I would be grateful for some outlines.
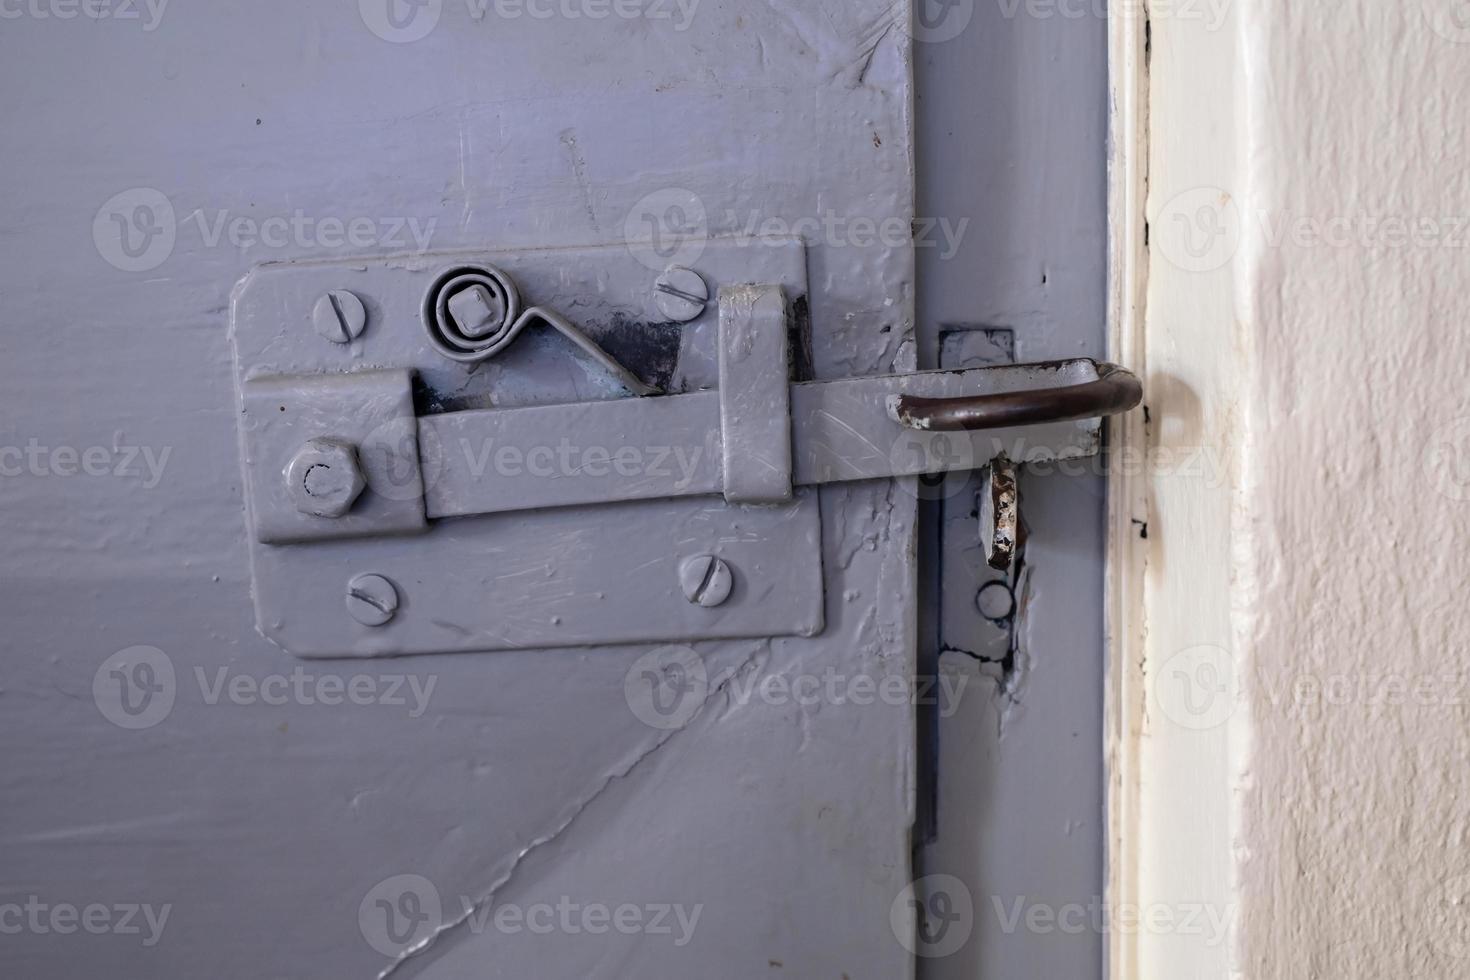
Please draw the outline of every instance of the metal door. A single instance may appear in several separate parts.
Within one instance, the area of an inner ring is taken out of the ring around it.
[[[263,637],[254,612],[231,331],[231,292],[253,266],[450,250],[508,251],[653,242],[642,288],[653,305],[658,273],[705,236],[740,235],[752,256],[768,234],[807,236],[813,376],[844,377],[913,368],[912,162],[908,4],[881,2],[323,2],[65,4],[9,6],[0,39],[7,99],[3,357],[6,531],[4,669],[4,902],[41,909],[0,947],[6,974],[31,977],[672,976],[904,976],[912,967],[889,914],[908,877],[914,713],[905,696],[843,705],[749,685],[764,678],[908,678],[913,664],[913,496],[889,480],[823,491],[824,630],[816,637],[697,644],[711,683],[705,698],[673,727],[641,720],[624,689],[651,645],[530,649],[399,659],[300,660]],[[495,367],[495,397],[509,404],[603,396],[602,384],[557,337],[532,334]],[[484,554],[485,568],[448,564],[398,585],[406,606],[463,578],[494,580],[501,556]],[[548,578],[570,562],[605,570],[611,590],[641,571],[590,545],[536,556]],[[623,356],[640,369],[670,351],[652,342]],[[280,310],[282,320],[311,331],[311,311]],[[342,594],[316,615],[346,621]]]
[[[915,234],[953,242],[963,227],[915,222],[912,49],[962,32],[974,7],[952,3],[918,18],[890,0],[376,0],[188,6],[163,0],[33,0],[5,7],[0,41],[11,196],[2,207],[0,504],[6,517],[2,730],[10,753],[1,825],[0,964],[14,976],[910,977],[923,898],[909,886],[916,799],[916,709],[933,692],[916,678],[917,471],[981,466],[1018,434],[954,443],[899,425],[904,380],[825,385],[915,370]],[[1096,422],[1066,422],[1030,436],[1037,459],[1096,451]],[[1000,391],[1095,378],[1082,363],[996,375]],[[918,394],[954,395],[975,376],[932,375]],[[768,441],[785,439],[785,477],[764,472]],[[795,428],[760,424],[790,396]]]
[[[986,568],[975,531],[976,480],[950,479],[934,485],[921,567],[926,582],[919,670],[948,679],[935,708],[920,708],[921,742],[933,779],[922,782],[920,876],[949,875],[948,885],[974,911],[963,942],[924,946],[920,976],[937,980],[1102,977],[1106,943],[1128,925],[1125,911],[1108,909],[1104,885],[1103,630],[1105,473],[1116,455],[1023,467],[1019,477],[1022,517],[1029,531],[1020,561],[1008,572]],[[1106,316],[1107,28],[1103,3],[977,3],[966,29],[947,41],[917,47],[919,211],[971,222],[957,246],[918,249],[918,333],[924,366],[957,367],[1103,353]]]

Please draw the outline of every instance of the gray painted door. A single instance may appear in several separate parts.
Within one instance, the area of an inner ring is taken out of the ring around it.
[[[967,943],[926,946],[919,975],[930,980],[1098,979],[1104,972],[1104,943],[1123,920],[1110,914],[1104,901],[1103,630],[1104,453],[1100,458],[1021,468],[1021,511],[1030,532],[1018,574],[986,569],[976,533],[974,480],[951,477],[928,488],[934,518],[924,538],[927,593],[920,673],[937,670],[963,698],[943,699],[921,730],[936,740],[937,776],[920,800],[935,816],[920,823],[930,838],[920,857],[922,876],[943,875],[974,912]],[[915,47],[920,214],[971,222],[957,246],[918,249],[918,336],[924,365],[952,367],[1079,356],[1104,357],[1106,310],[1107,27],[1101,3],[1003,3],[976,3],[967,26],[948,40]],[[983,616],[1007,611],[1004,587],[1014,589],[1018,615],[998,624]]]
[[[826,627],[819,637],[697,644],[714,685],[675,727],[648,724],[631,708],[627,680],[649,647],[553,648],[380,660],[299,661],[261,636],[253,609],[230,331],[231,288],[256,264],[411,251],[623,244],[644,215],[667,216],[670,191],[687,205],[677,230],[710,236],[796,230],[807,237],[813,374],[831,379],[914,367],[913,250],[900,228],[913,216],[909,6],[889,0],[488,0],[260,0],[247,4],[40,0],[5,5],[0,44],[7,196],[1,209],[0,503],[5,519],[0,727],[7,750],[0,838],[0,974],[27,978],[612,977],[901,977],[911,975],[909,864],[915,777],[912,699],[864,695],[868,682],[913,674],[915,493],[907,482],[860,483],[821,492]],[[578,398],[585,387],[552,337],[502,367],[508,399]],[[634,575],[609,554],[546,554],[547,576],[563,562],[605,563],[609,575]],[[429,568],[409,591],[489,571],[461,565]],[[792,694],[801,677],[823,681],[817,699]]]

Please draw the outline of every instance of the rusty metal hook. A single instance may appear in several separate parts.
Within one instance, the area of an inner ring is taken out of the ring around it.
[[[1094,362],[1097,375],[1095,380],[1069,386],[963,397],[934,399],[899,395],[890,400],[889,411],[894,420],[911,429],[930,431],[977,431],[1094,418],[1122,414],[1138,406],[1143,398],[1142,383],[1136,375],[1114,364]],[[1040,368],[1061,367],[1070,362],[1052,362],[1034,366]]]

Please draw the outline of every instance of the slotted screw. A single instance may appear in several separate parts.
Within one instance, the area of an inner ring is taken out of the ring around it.
[[[732,569],[724,560],[711,555],[702,555],[687,559],[680,565],[680,581],[683,592],[688,601],[705,608],[716,608],[724,604],[730,597],[734,582]]]
[[[346,599],[347,610],[354,620],[365,626],[374,628],[384,626],[396,616],[400,601],[398,591],[391,581],[381,575],[368,573],[357,576],[349,582]]]
[[[317,302],[313,310],[313,323],[316,330],[322,337],[333,343],[346,344],[358,338],[366,327],[367,313],[362,300],[353,293],[346,290],[334,290],[322,296]]]
[[[681,323],[690,322],[703,314],[709,301],[709,286],[700,274],[685,267],[671,266],[655,282],[655,302],[660,312],[671,321]]]

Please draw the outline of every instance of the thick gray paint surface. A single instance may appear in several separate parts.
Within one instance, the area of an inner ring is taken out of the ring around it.
[[[873,0],[704,2],[680,31],[678,7],[658,4],[674,20],[476,17],[452,0],[422,40],[392,44],[366,28],[355,3],[271,0],[246,4],[169,4],[155,22],[26,15],[0,26],[5,168],[13,190],[0,208],[0,373],[5,531],[0,729],[7,751],[0,816],[0,903],[169,907],[162,934],[58,932],[45,923],[0,938],[0,973],[28,977],[373,977],[395,962],[368,939],[383,932],[384,880],[422,875],[444,906],[430,953],[397,971],[441,977],[801,976],[905,977],[912,964],[890,925],[890,909],[908,877],[913,715],[908,703],[813,704],[749,694],[749,682],[771,676],[908,676],[912,669],[913,498],[891,480],[822,492],[827,631],[819,639],[701,645],[709,696],[673,729],[652,728],[631,711],[624,683],[646,648],[543,651],[302,665],[254,630],[228,327],[230,288],[256,263],[415,248],[516,248],[617,243],[649,208],[698,201],[711,234],[827,216],[906,223],[912,213],[907,4]],[[912,368],[912,257],[905,244],[859,246],[822,231],[809,256],[815,375],[830,378]],[[703,907],[692,937],[475,929],[477,910],[560,902]],[[504,370],[505,383],[525,402],[584,396],[585,376]],[[161,692],[124,713],[113,667]],[[520,358],[564,366],[561,349],[524,338]],[[607,559],[557,552],[547,563]]]
[[[975,934],[959,953],[923,962],[920,975],[938,980],[1099,977],[1106,937],[1093,926],[1104,888],[1102,568],[1104,482],[1091,460],[1084,466],[1021,470],[1022,513],[1028,524],[1026,607],[1012,676],[953,652],[943,657],[943,672],[974,681],[940,725],[939,839],[923,856],[925,872],[958,875],[973,895]],[[951,259],[940,249],[919,250],[919,338],[925,366],[940,364],[940,331],[946,324],[1013,329],[1015,349],[972,360],[977,351],[958,344],[946,366],[1104,354],[1105,339],[1106,186],[1106,25],[1090,6],[978,3],[966,31],[949,41],[915,47],[920,215],[971,221],[971,229]],[[945,575],[946,641],[987,656],[1003,656],[1008,638],[977,615],[974,582],[1003,576],[985,572],[969,504],[974,487],[946,485],[949,540]],[[1025,916],[1035,908],[1067,917],[1069,928],[1028,929]],[[1078,932],[1075,907],[1087,916]]]

